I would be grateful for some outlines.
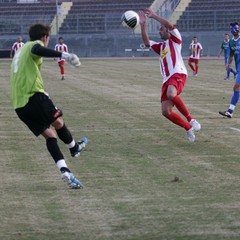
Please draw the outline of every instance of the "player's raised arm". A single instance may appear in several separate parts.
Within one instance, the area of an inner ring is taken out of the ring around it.
[[[143,41],[146,47],[150,47],[150,43],[149,38],[146,27],[146,17],[144,12],[143,11],[139,11],[138,13],[140,21],[141,31]]]
[[[159,22],[159,23],[167,28],[167,29],[172,30],[174,29],[174,25],[166,19],[159,16],[150,8],[147,8],[146,10],[145,8],[143,12],[147,15],[147,17],[154,19]]]

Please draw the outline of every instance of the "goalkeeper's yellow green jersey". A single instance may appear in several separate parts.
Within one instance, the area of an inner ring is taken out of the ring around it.
[[[21,48],[17,51],[13,59],[11,66],[10,92],[11,100],[15,109],[23,107],[28,103],[30,97],[34,95],[36,92],[40,92],[45,93],[41,74],[42,58],[41,56],[36,55],[31,52],[32,47],[36,44],[44,45],[42,41],[36,40],[38,41],[32,41],[28,42]]]

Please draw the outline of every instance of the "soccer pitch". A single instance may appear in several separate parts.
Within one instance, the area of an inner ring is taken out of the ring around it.
[[[71,158],[68,149],[59,141],[60,146],[72,171],[85,185],[84,190],[70,190],[61,179],[59,172],[46,149],[43,137],[35,138],[16,116],[9,99],[9,83],[10,61],[1,60],[0,129],[1,150],[0,154],[1,176],[0,239],[9,240],[47,240],[151,240],[240,240],[240,190],[239,186],[240,176],[239,142],[240,138],[240,110],[238,105],[232,119],[224,119],[217,112],[227,110],[232,93],[234,80],[224,81],[225,71],[223,60],[200,60],[198,77],[193,78],[190,69],[187,85],[181,95],[192,114],[202,124],[202,130],[196,134],[196,142],[192,144],[188,143],[185,131],[167,120],[161,114],[159,96],[162,80],[157,59],[81,59],[82,65],[78,70],[66,65],[66,81],[61,81],[57,62],[44,60],[43,75],[46,90],[59,108],[63,110],[63,118],[76,139],[85,136],[90,140],[87,150],[77,159]]]

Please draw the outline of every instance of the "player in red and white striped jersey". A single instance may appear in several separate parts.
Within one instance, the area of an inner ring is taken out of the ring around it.
[[[199,44],[197,37],[194,36],[192,42],[189,47],[189,49],[191,53],[190,58],[189,56],[188,64],[193,71],[193,76],[197,76],[198,72],[198,66],[199,60],[203,53],[203,48],[201,44],[200,42]]]
[[[55,45],[55,51],[62,52],[68,52],[68,47],[64,42],[64,41],[63,37],[59,37],[59,39],[57,40],[59,40],[58,44]],[[60,70],[61,76],[61,80],[65,80],[65,75],[64,77],[65,71],[64,66],[65,60],[61,58],[58,58],[58,63]]]
[[[187,137],[190,143],[195,141],[195,136],[194,131],[197,131],[201,129],[201,125],[192,117],[189,111],[180,97],[180,95],[184,87],[186,81],[187,75],[187,71],[183,61],[182,54],[181,56],[182,40],[181,35],[174,25],[167,20],[155,14],[152,9],[149,8],[139,12],[142,37],[145,45],[152,48],[159,56],[160,67],[160,71],[163,77],[163,83],[162,87],[161,100],[162,114],[169,120],[175,124],[185,129],[187,133]],[[159,30],[159,34],[163,42],[155,42],[150,40],[146,28],[146,16],[155,20],[159,22],[161,26]],[[174,105],[179,111],[186,119],[182,118],[178,113],[173,111]]]
[[[11,58],[15,55],[16,51],[24,45],[23,41],[22,43],[23,40],[21,36],[19,36],[17,40],[12,46],[10,53],[10,56]]]

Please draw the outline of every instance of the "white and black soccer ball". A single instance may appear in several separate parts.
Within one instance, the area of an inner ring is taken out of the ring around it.
[[[135,11],[129,10],[125,12],[124,12],[121,18],[122,24],[125,27],[133,29],[137,27],[138,26],[140,21],[139,16]]]

